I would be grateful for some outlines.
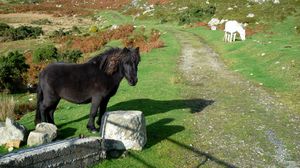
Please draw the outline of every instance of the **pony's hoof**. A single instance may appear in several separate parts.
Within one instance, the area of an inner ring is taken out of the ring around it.
[[[93,134],[97,134],[98,133],[97,130],[91,130],[90,132]]]
[[[100,129],[94,128],[93,129],[89,129],[89,133],[90,131],[93,135],[94,134],[98,133]]]

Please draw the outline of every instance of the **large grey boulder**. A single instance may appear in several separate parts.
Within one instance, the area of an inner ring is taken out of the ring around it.
[[[40,123],[36,125],[36,129],[33,131],[31,131],[28,137],[27,141],[27,145],[30,146],[39,145],[51,142],[57,137],[57,128],[54,124],[46,123]]]
[[[0,141],[0,145],[3,145],[12,141],[23,141],[26,132],[26,128],[22,125],[16,122],[9,118],[6,118],[6,119],[5,123],[1,123],[0,126],[0,137],[1,135]]]
[[[135,150],[141,150],[146,143],[147,139],[146,132],[146,124],[144,116],[141,111],[114,111],[110,112],[106,112],[102,118],[102,123],[100,131],[100,136],[104,141],[104,145],[107,150],[126,150],[130,149]]]

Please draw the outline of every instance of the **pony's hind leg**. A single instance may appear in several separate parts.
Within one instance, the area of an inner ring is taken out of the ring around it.
[[[60,100],[60,97],[56,96],[57,95],[53,95],[47,94],[49,95],[44,95],[44,99],[40,106],[40,113],[42,122],[45,122],[54,124],[54,119],[53,114]]]
[[[53,103],[49,108],[47,111],[46,115],[48,115],[46,117],[49,123],[55,124],[54,121],[54,113],[58,104],[60,100],[61,99],[57,99],[59,100],[53,101]]]

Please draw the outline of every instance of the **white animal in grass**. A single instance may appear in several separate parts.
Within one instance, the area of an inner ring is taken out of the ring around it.
[[[225,23],[225,27],[224,32],[225,32],[224,37],[224,41],[227,42],[231,42],[235,41],[236,37],[236,33],[239,33],[241,40],[245,41],[245,34],[246,36],[245,30],[242,25],[243,24],[241,24],[234,20],[230,20],[232,21],[228,21]]]

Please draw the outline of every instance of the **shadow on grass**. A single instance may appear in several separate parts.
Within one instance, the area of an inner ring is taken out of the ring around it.
[[[195,167],[200,167],[205,165],[208,161],[210,161],[214,162],[219,165],[228,168],[236,168],[238,167],[230,163],[224,162],[226,161],[221,160],[206,152],[200,150],[191,146],[185,144],[177,141],[170,138],[166,138],[169,142],[173,143],[179,146],[196,154],[200,157],[203,157],[204,159],[204,160],[200,162],[198,166]]]
[[[205,166],[206,163],[210,161],[211,162],[213,162],[218,165],[222,167],[229,168],[237,168],[237,166],[222,160],[206,152],[200,150],[196,148],[180,142],[175,140],[171,138],[166,138],[166,140],[174,144],[175,144],[184,149],[194,153],[200,157],[201,159],[202,160],[198,162],[200,163],[196,166],[194,167],[200,167]],[[130,156],[147,167],[152,168],[156,167],[150,163],[146,160],[131,152],[128,152],[129,157]]]
[[[173,135],[184,130],[185,129],[183,126],[175,125],[168,125],[166,124],[170,123],[176,119],[170,118],[163,118],[165,119],[158,120],[158,121],[147,126],[147,143],[145,147],[145,148],[149,148]]]
[[[196,113],[201,112],[205,108],[208,106],[213,104],[215,102],[212,100],[199,99],[177,100],[162,100],[142,99],[133,99],[135,100],[131,100],[123,102],[118,103],[110,107],[108,107],[108,111],[123,110],[137,110],[142,111],[145,116],[153,115],[166,112],[177,109],[184,109],[189,108],[191,113]],[[87,120],[89,116],[89,112],[87,112],[87,115],[77,119],[57,125],[59,129],[66,125],[73,123],[79,122],[83,120]]]
[[[119,110],[138,110],[143,112],[145,116],[154,115],[160,113],[162,113],[177,109],[186,109],[186,108],[190,109],[190,113],[195,113],[200,112],[206,107],[213,104],[215,102],[212,100],[199,99],[175,100],[162,100],[142,99],[134,99],[127,101],[118,103],[110,107],[109,108],[110,111]]]
[[[75,135],[75,133],[77,129],[68,127],[60,130],[59,131],[56,139],[59,140],[65,139],[74,135]]]
[[[66,125],[74,123],[79,122],[83,120],[87,120],[89,117],[89,112],[86,113],[88,114],[84,116],[71,121],[60,124],[57,125],[58,128],[61,128]]]

